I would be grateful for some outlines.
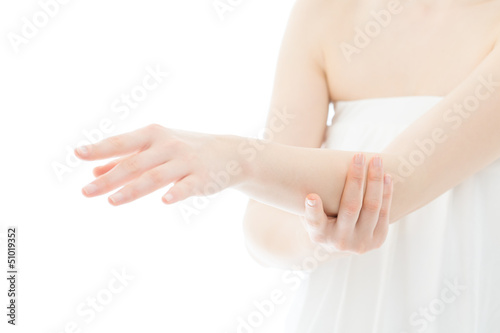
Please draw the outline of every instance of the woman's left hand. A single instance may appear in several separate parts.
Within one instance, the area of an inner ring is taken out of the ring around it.
[[[94,144],[75,148],[75,154],[81,159],[89,161],[118,157],[114,160],[93,170],[96,179],[81,190],[86,197],[92,197],[104,194],[123,186],[120,190],[109,197],[108,201],[113,205],[128,203],[170,184],[175,183],[161,199],[166,203],[173,203],[187,198],[194,195],[210,195],[241,182],[243,170],[238,152],[238,137],[234,136],[212,135],[165,128],[160,125],[154,124],[131,132],[110,137]]]
[[[392,177],[388,174],[384,175],[381,157],[375,157],[370,161],[367,173],[365,173],[365,159],[363,154],[356,154],[353,159],[348,172],[340,204],[338,216],[334,217],[327,216],[323,209],[323,203],[320,197],[314,193],[308,194],[305,201],[305,212],[301,219],[312,242],[340,252],[362,254],[381,247],[386,239],[389,228],[389,216],[393,193],[393,184]],[[363,187],[366,178],[366,193]]]

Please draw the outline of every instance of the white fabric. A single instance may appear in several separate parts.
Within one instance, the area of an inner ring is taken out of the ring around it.
[[[449,332],[460,333],[487,333],[500,332],[500,159],[474,175],[425,206],[391,225],[387,240],[381,248],[363,255],[352,255],[329,262],[308,274],[296,292],[287,323],[286,333],[412,333],[416,332],[439,333]],[[334,117],[328,129],[324,148],[340,150],[376,152],[382,151],[394,137],[439,101],[443,97],[427,96],[411,96],[338,102],[334,104]]]

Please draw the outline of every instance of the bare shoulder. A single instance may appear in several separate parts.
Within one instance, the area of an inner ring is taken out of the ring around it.
[[[328,22],[331,17],[328,13],[333,4],[341,1],[321,0],[296,0],[293,6],[288,20],[287,27],[283,40],[283,45],[294,45],[292,49],[296,50],[300,49],[302,53],[306,54],[312,62],[316,64],[319,70],[324,70],[324,36],[330,33],[326,27]]]
[[[290,17],[289,24],[300,26],[300,29],[316,33],[320,32],[323,24],[328,21],[329,16],[326,14],[332,6],[339,1],[319,0],[296,0],[293,6]]]

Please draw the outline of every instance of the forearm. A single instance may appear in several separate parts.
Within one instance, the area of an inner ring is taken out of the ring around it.
[[[316,193],[323,199],[325,212],[329,215],[333,216],[337,215],[349,165],[357,152],[341,151],[327,149],[295,147],[272,142],[264,142],[256,139],[251,146],[262,148],[250,159],[246,159],[246,174],[241,182],[235,188],[245,193],[255,200],[295,214],[303,214],[304,208],[304,199],[308,193]],[[404,182],[395,182],[391,216],[395,216],[391,223],[398,217],[412,209],[419,208],[408,204],[406,197],[415,196],[421,191],[420,180],[427,173],[421,168]],[[393,175],[397,174],[399,165],[399,154],[364,152],[368,162],[375,155],[382,157],[385,172]]]
[[[302,214],[304,199],[308,193],[315,192],[323,199],[325,212],[333,217],[337,214],[349,164],[356,152],[342,151],[314,148],[303,148],[256,140],[255,146],[263,147],[252,159],[247,161],[247,173],[242,181],[236,188],[258,201],[297,214]],[[490,140],[483,138],[464,137],[457,133],[449,132],[446,142],[436,142],[433,152],[417,165],[410,163],[412,154],[416,152],[415,141],[429,137],[425,131],[417,135],[410,132],[403,135],[381,153],[365,152],[367,162],[372,156],[377,155],[382,158],[384,171],[394,177],[394,192],[390,215],[392,223],[428,203],[493,161],[498,157],[498,140]],[[479,150],[465,141],[484,141],[483,147],[488,149]],[[422,118],[417,124],[424,124],[426,119]],[[463,129],[470,124],[464,124]],[[475,136],[482,135],[476,132]]]
[[[394,177],[394,192],[391,210],[391,223],[426,204],[499,158],[500,158],[500,132],[497,127],[500,122],[500,45],[483,62],[464,82],[402,132],[379,154],[383,161],[385,171]],[[247,159],[248,175],[238,188],[257,200],[297,214],[303,211],[303,199],[309,192],[317,192],[325,203],[325,212],[330,215],[337,215],[342,191],[349,163],[356,152],[337,151],[314,148],[301,148],[269,142],[253,142],[256,147],[260,147],[252,159]],[[373,156],[373,152],[366,152],[367,160]],[[429,148],[423,149],[424,144]]]
[[[462,132],[447,131],[446,140],[436,138],[432,153],[428,155],[419,154],[424,158],[418,163],[410,163],[412,156],[417,150],[414,142],[433,137],[432,130],[410,131],[403,134],[381,153],[365,152],[367,162],[376,154],[382,158],[384,171],[394,177],[394,192],[390,215],[392,223],[426,204],[495,160],[499,156],[498,139],[489,140],[479,132],[472,132],[474,127],[473,121],[469,119],[469,123],[462,125]],[[326,214],[333,216],[337,214],[349,164],[356,152],[290,146],[277,143],[255,140],[253,145],[261,148],[252,159],[246,161],[246,174],[242,181],[236,188],[258,201],[297,214],[302,214],[304,199],[308,193],[318,193],[323,200]],[[428,119],[423,118],[414,125],[424,128]],[[470,142],[482,142],[483,151]],[[466,132],[470,126],[470,133]]]

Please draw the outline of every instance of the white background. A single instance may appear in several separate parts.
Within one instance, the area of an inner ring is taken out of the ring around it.
[[[33,0],[0,2],[0,24],[2,39],[0,46],[0,149],[1,153],[0,230],[3,235],[8,224],[18,226],[19,263],[18,298],[18,325],[12,332],[56,333],[65,332],[236,332],[238,315],[245,319],[255,310],[254,301],[267,300],[274,287],[287,293],[289,286],[281,282],[283,271],[263,268],[252,260],[246,252],[241,225],[247,199],[243,194],[230,190],[212,197],[207,205],[190,218],[183,215],[178,205],[168,206],[161,201],[164,189],[124,206],[110,206],[106,195],[90,199],[81,195],[81,188],[94,179],[90,170],[100,162],[83,162],[58,178],[53,168],[56,163],[65,164],[69,150],[85,139],[84,130],[95,134],[103,118],[111,121],[113,128],[106,136],[127,132],[152,123],[194,131],[256,137],[265,123],[279,48],[293,0],[243,0],[220,19],[211,0],[167,1],[137,0],[72,0],[60,7],[43,28],[16,49],[11,42],[13,34],[22,35],[25,17],[31,21],[41,10],[40,3]],[[113,102],[142,83],[148,66],[168,72],[169,76],[124,118],[113,112]],[[91,297],[104,296],[114,273],[123,269],[134,278],[88,322],[76,311]],[[0,332],[11,332],[6,315],[7,295],[5,238],[1,235]],[[253,332],[281,332],[288,303],[277,306]],[[77,329],[64,329],[70,322],[76,322]]]

